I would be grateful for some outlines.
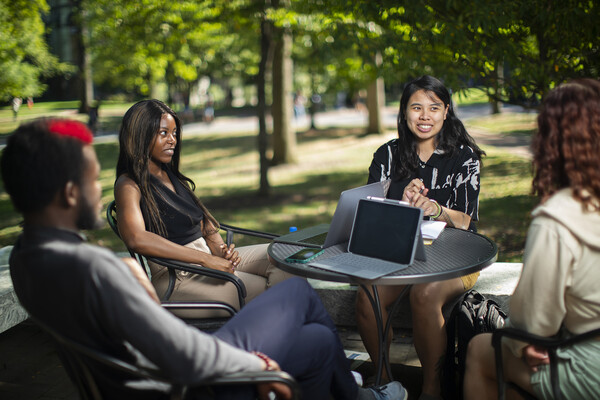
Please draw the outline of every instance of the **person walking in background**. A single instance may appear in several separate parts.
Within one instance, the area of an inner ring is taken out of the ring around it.
[[[207,98],[203,112],[203,121],[209,124],[213,122],[215,118],[214,100],[211,94],[207,94]]]
[[[402,200],[422,209],[428,218],[446,222],[449,227],[474,230],[478,214],[480,159],[485,154],[476,144],[454,112],[449,91],[438,79],[430,76],[423,76],[408,83],[401,96],[398,120],[398,137],[381,146],[375,153],[369,171],[368,183],[391,179],[386,198]],[[423,382],[421,399],[440,399],[440,370],[446,347],[446,335],[442,310],[443,305],[473,287],[479,272],[459,278],[415,285],[410,288],[409,296],[411,308],[414,344],[423,370]],[[379,346],[374,313],[367,295],[363,290],[359,290],[357,298],[357,320],[360,334],[372,360],[378,362]],[[383,286],[377,288],[381,305],[382,315],[385,321],[388,314],[388,309],[401,293],[403,286]]]
[[[507,325],[544,337],[579,334],[600,328],[600,229],[600,122],[600,82],[593,79],[582,79],[561,85],[551,91],[543,101],[543,107],[538,117],[538,131],[532,143],[534,173],[533,190],[540,200],[540,204],[532,213],[533,218],[527,236],[523,260],[523,269],[517,286],[510,300],[510,311]],[[597,337],[559,350],[557,359],[562,399],[600,399],[600,338]],[[503,343],[504,377],[540,399],[553,399],[548,352],[543,348],[507,339]],[[491,343],[491,334],[480,334],[472,339],[468,348],[464,388],[465,399],[497,399],[497,387],[494,350]]]
[[[144,100],[133,105],[125,114],[119,135],[120,147],[116,173],[115,192],[119,231],[128,248],[143,255],[177,260],[236,274],[246,285],[248,302],[270,287],[292,276],[271,264],[267,256],[267,244],[248,246],[237,249],[234,245],[226,246],[219,232],[219,224],[194,193],[195,183],[179,171],[179,166],[182,143],[181,123],[177,115],[165,104],[157,100]],[[232,283],[214,278],[178,271],[176,285],[170,301],[191,301],[214,300],[222,301],[236,308],[240,308],[236,287]],[[166,291],[169,280],[167,268],[154,263],[149,263],[152,274],[152,282],[161,296]]]
[[[294,95],[293,99],[294,115],[296,119],[298,119],[304,117],[306,113],[305,111],[305,107],[306,99],[302,94],[301,90],[297,90]]]
[[[95,104],[89,106],[88,115],[88,126],[93,133],[96,134],[98,129],[99,111],[100,105],[100,101],[96,101]]]
[[[193,387],[185,398],[196,398],[193,386],[209,379],[243,371],[284,370],[294,376],[300,385],[302,399],[399,400],[406,399],[406,390],[398,383],[371,389],[359,388],[354,379],[335,328],[316,293],[304,279],[291,279],[266,292],[238,313],[212,336],[186,324],[161,307],[154,291],[142,271],[133,258],[121,259],[106,249],[88,244],[79,230],[95,228],[99,225],[102,193],[99,179],[100,167],[93,145],[93,135],[85,125],[75,121],[56,119],[41,119],[21,126],[9,137],[0,162],[4,186],[16,210],[24,215],[23,231],[12,250],[9,262],[12,281],[20,302],[31,316],[68,338],[117,358],[141,365],[154,364],[169,381]],[[132,382],[113,370],[101,368],[89,368],[103,399],[166,398],[165,384],[147,379]],[[255,385],[214,389],[216,399],[270,399],[270,391],[280,399],[292,399],[288,387],[275,382]]]
[[[12,102],[13,120],[16,121],[20,107],[22,104],[22,99],[19,97],[13,97]]]

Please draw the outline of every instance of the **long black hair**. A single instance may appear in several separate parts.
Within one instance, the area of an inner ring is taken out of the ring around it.
[[[179,167],[181,151],[181,121],[175,112],[161,101],[153,99],[140,101],[132,106],[124,115],[119,134],[119,156],[116,169],[117,180],[121,175],[125,174],[137,184],[141,192],[142,200],[140,206],[148,230],[163,236],[166,234],[166,229],[159,215],[159,210],[152,194],[149,167],[152,148],[155,138],[159,131],[161,118],[166,114],[170,115],[174,118],[176,125],[176,144],[172,158],[166,166],[192,195],[195,201],[215,228],[218,229],[219,224],[206,208],[194,194],[195,183],[179,171]]]
[[[436,149],[441,150],[446,156],[452,157],[462,144],[471,147],[480,160],[485,153],[476,145],[474,140],[468,133],[462,123],[455,114],[450,93],[440,80],[427,74],[409,82],[404,89],[401,97],[398,118],[398,132],[399,142],[395,149],[393,170],[397,179],[407,179],[418,166],[417,142],[414,135],[407,126],[406,113],[409,99],[416,91],[423,90],[436,96],[444,103],[444,108],[448,107],[446,118],[440,131],[437,136]]]

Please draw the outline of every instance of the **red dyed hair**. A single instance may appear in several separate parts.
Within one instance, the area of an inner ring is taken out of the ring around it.
[[[93,135],[86,125],[80,122],[72,120],[62,120],[51,120],[48,125],[48,128],[50,132],[63,136],[73,137],[81,141],[86,144],[91,144],[93,141]]]
[[[534,169],[533,190],[544,201],[556,192],[564,188],[571,188],[574,196],[585,208],[596,211],[600,209],[600,81],[593,79],[580,79],[560,86],[552,90],[544,100],[543,108],[538,117],[538,132],[532,143],[534,155],[533,165]]]

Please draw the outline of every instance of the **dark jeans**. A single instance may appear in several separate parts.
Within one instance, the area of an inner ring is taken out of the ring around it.
[[[260,351],[275,360],[280,366],[282,370],[287,372],[297,380],[301,388],[301,398],[310,400],[329,399],[331,394],[335,399],[357,399],[358,388],[352,375],[336,329],[317,294],[306,281],[298,278],[293,278],[277,284],[253,300],[215,334],[219,338],[238,347],[251,351]],[[219,398],[240,398],[241,392],[232,393],[229,389],[219,394]]]

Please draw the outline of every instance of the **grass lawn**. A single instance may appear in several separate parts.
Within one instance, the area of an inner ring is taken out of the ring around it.
[[[216,134],[185,138],[182,161],[182,171],[196,182],[196,192],[219,221],[248,228],[285,234],[290,226],[305,227],[331,220],[340,191],[366,183],[368,166],[376,148],[397,134],[392,130],[380,135],[364,135],[361,129],[330,129],[298,133],[298,164],[272,167],[269,172],[269,180],[272,187],[271,196],[263,198],[257,196],[259,173],[255,134]],[[499,260],[520,262],[530,213],[537,201],[530,195],[531,169],[527,159],[498,148],[484,147],[488,155],[484,159],[480,200],[480,214],[479,231],[497,242],[499,249]],[[469,121],[468,125],[485,134],[529,134],[533,128],[531,114],[525,121],[522,114],[509,113]],[[113,198],[114,171],[118,153],[118,143],[95,144],[102,167],[100,178],[103,190],[103,201],[106,206]],[[13,244],[20,230],[20,218],[13,210],[7,195],[0,186],[0,247]],[[127,250],[106,224],[102,230],[87,233],[90,240],[118,251]],[[120,117],[129,105],[106,106],[107,115],[117,126]],[[6,119],[0,111],[0,129],[5,129]],[[252,241],[240,238],[235,240],[238,245],[248,244]]]
[[[44,102],[36,103],[30,110],[25,103],[20,108],[15,122],[11,106],[0,107],[0,138],[4,137],[16,129],[19,124],[43,116],[53,116],[64,117],[78,120],[85,123],[88,123],[88,115],[78,113],[79,101],[66,101],[62,102]],[[123,115],[126,111],[133,103],[110,102],[106,101],[101,104],[99,111],[99,129],[106,131],[117,131]]]

